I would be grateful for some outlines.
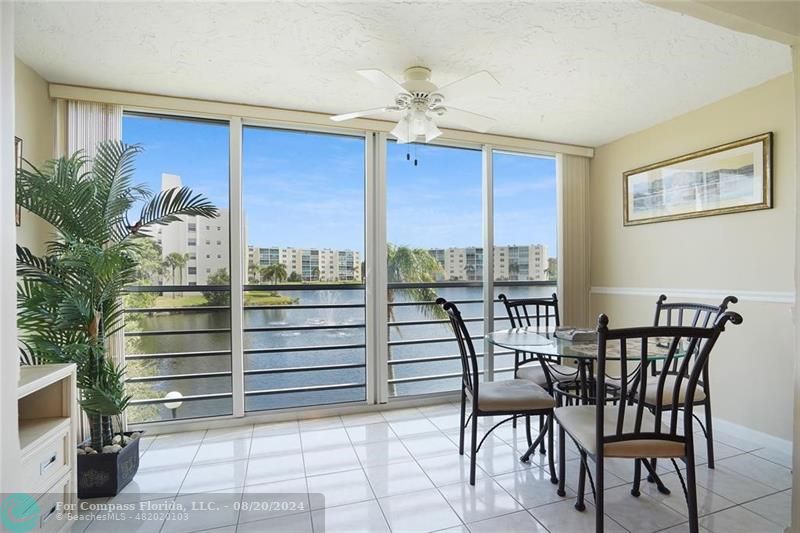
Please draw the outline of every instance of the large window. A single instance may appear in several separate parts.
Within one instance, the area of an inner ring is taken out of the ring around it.
[[[364,251],[365,142],[363,137],[322,134],[257,127],[245,127],[243,141],[243,199],[247,249],[247,281],[244,292],[245,408],[249,411],[365,400],[366,365],[363,269]]]
[[[444,313],[434,302],[438,296],[456,302],[476,339],[477,350],[481,352],[483,327],[482,290],[483,261],[482,244],[482,151],[429,145],[405,145],[389,142],[387,149],[387,205],[389,340],[389,396],[399,396],[455,390],[460,382],[460,365],[457,346]]]
[[[485,361],[488,379],[508,379],[514,361],[507,351],[498,350],[487,360],[484,333],[509,325],[497,296],[548,296],[556,291],[557,260],[555,159],[476,147],[395,143],[376,133],[349,135],[228,122],[125,113],[122,140],[144,148],[137,162],[136,179],[154,191],[185,185],[206,196],[221,210],[217,218],[184,217],[140,240],[143,258],[137,283],[126,293],[125,343],[129,388],[134,398],[127,417],[133,423],[225,415],[332,404],[373,401],[459,390],[461,368],[458,351],[446,314],[434,302],[440,296],[457,304],[466,320],[483,371]],[[492,184],[493,218],[484,210]],[[370,275],[382,265],[386,248],[386,275]],[[491,294],[495,303],[483,303]]]
[[[494,151],[492,155],[494,213],[494,297],[504,294],[510,298],[549,297],[556,291],[557,275],[557,232],[556,199],[557,189],[555,159],[551,157],[534,156],[516,153]],[[513,374],[513,353],[497,350],[495,354],[495,379],[510,379]],[[509,326],[505,307],[500,303],[495,303],[495,330]]]
[[[122,139],[128,144],[139,144],[143,149],[137,160],[135,181],[145,185],[153,192],[183,186],[205,195],[219,208],[219,216],[213,220],[189,217],[159,228],[150,236],[139,241],[145,259],[139,266],[139,280],[126,297],[126,324],[125,333],[128,385],[134,399],[128,413],[129,421],[136,422],[228,414],[232,412],[230,308],[229,187],[229,131],[227,123],[177,119],[150,115],[124,114]],[[168,396],[182,398],[165,401]]]

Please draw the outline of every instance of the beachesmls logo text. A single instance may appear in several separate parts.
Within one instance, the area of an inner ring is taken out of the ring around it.
[[[32,530],[36,527],[40,509],[36,501],[31,495],[23,493],[13,493],[4,497],[0,503],[0,510],[2,513],[0,520],[3,530],[12,533],[26,533]]]

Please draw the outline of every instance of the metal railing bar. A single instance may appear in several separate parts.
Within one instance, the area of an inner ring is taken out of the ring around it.
[[[135,314],[145,314],[167,312],[171,313],[174,312],[202,312],[223,311],[230,310],[230,306],[193,306],[189,307],[159,307],[137,308],[126,308],[124,313]]]
[[[261,369],[245,370],[244,375],[256,375],[277,374],[293,372],[321,371],[359,368],[363,368],[367,365],[364,363],[344,363],[340,364],[288,367],[269,369]]]
[[[348,308],[362,308],[366,305],[362,303],[356,303],[354,304],[302,304],[270,305],[253,306],[249,305],[245,305],[243,308],[245,311],[250,310],[263,310],[267,309],[272,310],[309,309],[335,309],[339,308],[343,309]]]
[[[149,376],[127,377],[126,382],[131,383],[178,380],[185,379],[199,379],[206,378],[227,377],[231,375],[231,371],[221,371],[217,372],[196,373],[184,374],[161,375],[153,376]]]
[[[416,358],[402,359],[396,359],[387,361],[389,365],[399,365],[415,363],[437,362],[438,361],[455,360],[460,359],[461,355],[455,354],[457,355],[430,356]],[[510,355],[514,353],[513,351],[500,351],[494,353],[495,356],[506,355]],[[475,354],[479,358],[483,357],[485,354],[481,352]]]
[[[392,384],[401,383],[406,383],[437,380],[439,379],[458,378],[462,376],[462,372],[456,372],[452,373],[422,376],[416,376],[404,378],[396,378],[388,380],[388,383]],[[505,372],[510,370],[513,371],[513,367],[508,367],[506,368],[496,369],[495,372]],[[477,373],[482,376],[485,372],[481,370]]]
[[[303,284],[271,284],[243,285],[244,292],[251,291],[255,292],[266,291],[270,292],[283,291],[316,290],[364,290],[366,286],[362,283],[307,283]]]
[[[356,324],[342,324],[320,325],[279,326],[247,327],[242,330],[245,332],[270,332],[293,331],[318,330],[343,329],[350,329],[365,328],[367,324],[361,323]]]
[[[427,300],[422,301],[404,302],[391,302],[387,305],[390,307],[415,306],[426,305],[437,305],[435,301]],[[481,303],[484,301],[481,299],[464,299],[460,300],[447,300],[452,303],[459,304],[470,304]]]
[[[214,350],[210,351],[178,352],[167,352],[147,354],[126,354],[124,358],[134,360],[158,359],[169,358],[194,357],[207,356],[221,356],[225,355],[230,356],[232,352],[229,350]]]
[[[245,396],[266,395],[301,392],[308,392],[345,389],[365,387],[366,383],[343,383],[345,384],[322,385],[276,389],[255,390],[245,391]]]
[[[388,344],[390,346],[400,346],[404,345],[425,344],[434,343],[451,342],[455,342],[455,339],[452,337],[444,337],[442,338],[412,339],[410,340],[401,340],[389,341]],[[484,335],[471,336],[472,341],[484,339]]]
[[[420,363],[435,362],[460,359],[460,355],[449,355],[445,356],[434,356],[424,357],[405,359],[389,360],[388,363],[391,366],[415,363]],[[484,354],[475,354],[480,357]]]
[[[226,333],[230,333],[231,329],[229,328],[211,328],[203,329],[197,328],[199,329],[181,330],[157,330],[135,331],[128,331],[124,332],[124,336],[129,337],[136,337],[160,335],[174,335],[197,334],[207,334]]]
[[[229,392],[227,393],[213,393],[197,395],[185,395],[180,398],[181,402],[206,400],[215,399],[231,398],[233,394]],[[159,404],[174,401],[174,399],[164,397],[164,398],[135,399],[130,401],[129,405]]]
[[[296,372],[319,371],[335,370],[357,368],[364,368],[366,363],[344,363],[342,364],[320,365],[263,369],[245,370],[244,375],[255,375],[276,374]],[[206,378],[227,377],[231,375],[231,371],[220,371],[216,372],[181,374],[129,377],[126,381],[130,383],[179,380],[184,379],[199,379]]]
[[[162,293],[185,292],[230,292],[232,287],[225,285],[162,285],[154,286],[147,285],[143,286],[126,286],[123,290],[123,294],[128,293]]]
[[[252,348],[244,350],[244,354],[247,355],[263,353],[277,353],[294,352],[317,351],[343,349],[358,349],[365,348],[366,344],[360,343],[362,344],[344,344],[332,345],[310,346],[287,347],[271,348]]]
[[[463,374],[460,372],[453,373],[439,374],[434,375],[420,376],[416,376],[404,378],[399,378],[389,379],[388,383],[392,384],[405,383],[417,382],[453,378],[460,378]],[[479,371],[479,374],[483,374],[483,371]]]
[[[414,325],[444,324],[449,324],[451,320],[447,319],[433,319],[429,320],[403,321],[388,322],[388,327],[416,326]],[[464,322],[479,322],[483,321],[483,317],[477,317],[473,318],[463,318]]]
[[[388,289],[409,289],[432,288],[445,288],[449,287],[454,288],[460,288],[483,287],[483,281],[459,281],[457,282],[418,282],[420,283],[412,282],[407,283],[405,282],[392,282],[388,283]]]

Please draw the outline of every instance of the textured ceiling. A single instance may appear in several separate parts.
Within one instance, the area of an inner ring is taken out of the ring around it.
[[[389,0],[353,3],[145,3],[23,2],[16,6],[17,55],[48,80],[61,83],[333,113],[378,107],[387,103],[354,70],[377,67],[400,79],[406,66],[423,65],[433,69],[433,81],[440,85],[485,68],[503,84],[500,92],[465,107],[497,118],[493,133],[597,146],[748,88],[792,70],[788,47],[645,4],[634,2],[394,2]]]

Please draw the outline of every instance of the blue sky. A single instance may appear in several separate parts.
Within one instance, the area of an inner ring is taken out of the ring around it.
[[[364,252],[364,142],[362,138],[247,127],[243,134],[243,189],[248,243],[257,245],[352,249]],[[389,143],[387,167],[387,221],[389,242],[424,248],[479,245],[481,241],[481,152],[473,150]],[[144,151],[137,160],[137,181],[146,183],[154,190],[159,190],[161,172],[181,175],[184,184],[209,197],[219,207],[229,207],[228,174],[228,127],[224,124],[125,115],[122,134],[125,142],[142,144]],[[498,153],[494,155],[495,207],[495,244],[523,244],[544,243],[552,257],[556,255],[556,210],[555,163],[552,159]]]

